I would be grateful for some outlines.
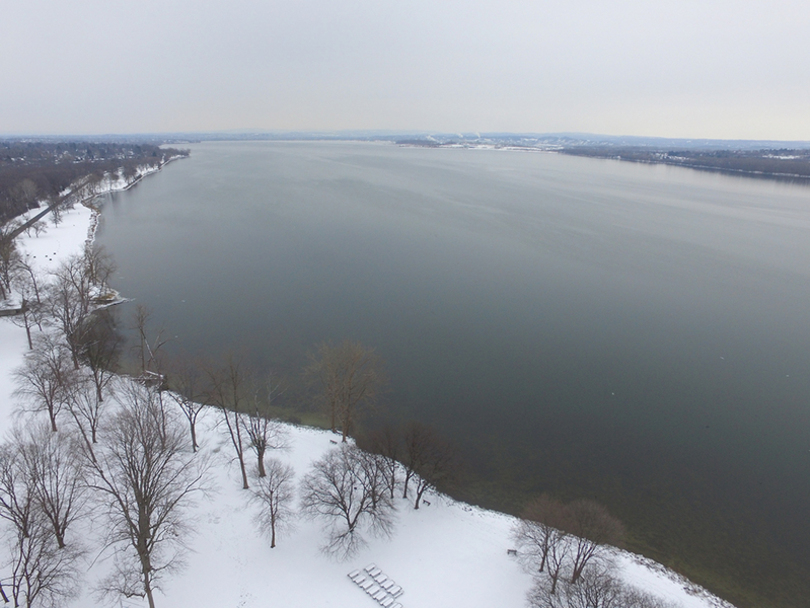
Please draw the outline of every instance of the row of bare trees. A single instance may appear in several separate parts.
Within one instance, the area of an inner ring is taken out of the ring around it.
[[[666,608],[667,604],[654,596],[624,584],[614,573],[611,548],[622,545],[625,532],[622,524],[604,506],[593,500],[581,499],[566,503],[544,494],[530,501],[512,532],[519,559],[526,569],[534,575],[535,582],[528,595],[528,603],[533,608]]]
[[[68,259],[47,282],[31,272],[30,291],[36,299],[28,308],[32,322],[26,329],[43,328],[31,338],[24,364],[14,373],[24,416],[42,421],[41,435],[66,443],[77,464],[75,482],[82,498],[73,511],[80,514],[88,501],[103,511],[107,524],[104,544],[114,564],[100,591],[105,595],[142,596],[154,607],[154,592],[163,577],[177,565],[185,532],[182,515],[194,494],[204,489],[205,456],[198,453],[197,422],[206,404],[214,407],[239,467],[243,485],[259,508],[258,522],[275,547],[278,533],[291,525],[296,515],[295,496],[300,493],[300,514],[321,519],[328,533],[324,551],[344,558],[365,544],[365,535],[390,535],[398,491],[418,509],[426,492],[452,479],[455,463],[452,447],[426,426],[414,423],[400,429],[389,427],[367,434],[361,450],[347,440],[364,408],[372,405],[386,384],[381,364],[373,350],[356,343],[319,346],[306,375],[319,385],[322,402],[345,443],[319,460],[295,489],[293,470],[268,454],[287,445],[286,433],[272,415],[284,390],[279,383],[248,373],[239,358],[227,357],[223,363],[194,365],[163,356],[164,332],[151,330],[148,312],[139,307],[134,320],[138,374],[133,380],[115,376],[121,353],[121,339],[113,316],[99,307],[99,294],[112,271],[112,264],[97,252],[87,251],[84,256]],[[79,565],[83,549],[67,541],[65,525],[53,532],[55,568],[65,576],[53,578],[51,597],[76,591],[67,582],[79,579],[65,564]],[[21,588],[28,569],[8,576],[12,595],[26,598],[22,605],[47,605],[43,593]],[[14,443],[3,448],[17,462],[25,451]],[[4,493],[21,497],[19,487],[4,481]],[[6,509],[9,521],[22,520]],[[30,550],[17,543],[17,554]],[[60,521],[45,514],[42,521]],[[18,537],[31,538],[27,528]],[[75,546],[70,561],[63,557]],[[255,465],[248,464],[251,451]]]
[[[174,409],[167,408],[154,388],[134,382],[121,382],[114,407],[101,425],[92,443],[77,423],[62,425],[57,433],[43,417],[31,417],[24,430],[17,430],[0,449],[0,515],[10,527],[10,557],[4,579],[16,606],[55,606],[75,592],[86,547],[76,538],[76,522],[95,513],[94,521],[104,522],[103,552],[111,555],[113,567],[99,589],[103,595],[147,598],[150,607],[154,608],[154,593],[163,577],[177,565],[187,531],[185,511],[195,494],[204,489],[205,459],[189,450],[187,437]]]
[[[43,407],[27,408],[26,431],[18,431],[0,449],[0,514],[12,527],[11,558],[5,580],[18,606],[57,605],[56,599],[74,592],[84,547],[68,540],[68,529],[78,517],[87,517],[90,511],[84,508],[89,500],[107,528],[103,549],[112,556],[113,568],[100,589],[104,595],[143,596],[154,607],[154,592],[163,576],[174,569],[185,542],[185,511],[195,493],[203,490],[206,459],[192,451],[177,409],[161,397],[158,387],[126,379],[118,380],[114,396],[105,392],[103,401],[96,401],[96,388],[90,381],[85,391],[74,382],[43,378],[58,405],[50,411]],[[74,370],[65,352],[59,373],[93,375],[85,368]],[[39,398],[46,392],[35,389],[27,396]],[[24,386],[25,375],[19,373],[20,387]],[[52,571],[45,579],[41,573]]]
[[[161,345],[150,336],[139,344],[144,367],[136,380],[116,376],[122,341],[112,314],[103,308],[102,294],[114,266],[104,252],[88,248],[82,256],[69,257],[50,277],[40,277],[29,264],[18,276],[18,292],[23,295],[23,322],[29,336],[29,350],[21,367],[14,372],[21,425],[0,447],[0,513],[8,546],[0,578],[0,595],[17,606],[59,606],[78,590],[86,547],[81,541],[76,526],[87,528],[90,514],[105,532],[101,547],[113,566],[99,589],[103,595],[146,598],[151,608],[162,578],[176,567],[184,545],[185,513],[195,494],[204,489],[205,456],[194,454],[181,422],[180,410],[164,398],[161,382],[148,382],[147,368],[157,367],[153,354]],[[139,309],[134,328],[146,337],[147,314]]]
[[[52,433],[47,425],[33,424],[25,430],[17,429],[8,441],[0,446],[0,518],[5,521],[8,555],[5,574],[0,585],[0,592],[6,602],[13,601],[15,606],[56,605],[76,592],[79,570],[79,560],[85,549],[78,540],[68,536],[85,503],[85,487],[82,481],[82,466],[72,437]]]
[[[146,596],[150,608],[155,607],[154,594],[164,576],[177,569],[189,530],[186,509],[192,504],[194,495],[205,490],[206,460],[189,449],[186,435],[173,409],[168,408],[155,388],[136,383],[128,383],[119,408],[106,425],[103,446],[84,459],[89,471],[88,487],[97,494],[106,515],[107,526],[105,546],[114,551],[113,568],[101,587],[102,594],[114,597]]]
[[[343,558],[353,556],[366,542],[366,535],[388,537],[393,530],[398,490],[403,490],[402,499],[409,499],[409,483],[413,489],[413,509],[418,509],[426,491],[442,483],[449,483],[457,473],[455,450],[429,427],[415,421],[404,428],[386,427],[374,431],[359,439],[357,447],[346,443],[332,450],[313,465],[312,469],[304,478],[301,485],[301,502],[303,515],[323,520],[326,539],[322,549],[328,554]]]
[[[592,500],[581,499],[565,504],[547,495],[542,495],[529,503],[513,534],[522,561],[531,569],[539,573],[546,572],[551,581],[551,593],[555,592],[558,581],[564,572],[568,573],[571,583],[576,583],[589,563],[598,559],[602,548],[608,546],[617,546],[623,541],[624,530],[620,521],[611,515],[604,506]]]
[[[414,422],[402,428],[387,426],[362,435],[356,448],[347,441],[318,461],[301,482],[301,514],[323,520],[327,538],[323,548],[326,553],[347,558],[365,544],[365,535],[390,535],[398,490],[418,509],[426,492],[440,485],[447,486],[457,471],[456,453],[453,447],[428,426]],[[169,382],[178,394],[176,398],[188,421],[193,443],[196,436],[195,426],[201,402],[215,407],[239,468],[243,489],[253,488],[254,498],[261,507],[260,522],[271,538],[271,546],[275,546],[278,527],[289,523],[293,508],[292,471],[276,459],[265,457],[271,451],[287,447],[286,433],[272,415],[284,390],[268,378],[261,382],[246,370],[238,358],[229,355],[220,366],[179,366],[169,373]],[[340,426],[342,438],[347,440],[346,428],[353,428],[361,408],[370,404],[384,385],[381,363],[372,350],[356,343],[345,342],[339,346],[320,345],[306,373],[319,384],[321,401]],[[249,466],[247,455],[251,450],[255,457],[255,466]]]

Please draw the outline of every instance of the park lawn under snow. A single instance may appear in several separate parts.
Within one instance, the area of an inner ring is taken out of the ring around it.
[[[216,412],[207,410],[198,425],[202,454],[211,458],[210,483],[215,490],[207,497],[200,496],[191,513],[193,534],[189,538],[184,570],[168,578],[156,598],[157,606],[170,608],[333,607],[373,608],[379,605],[347,577],[348,572],[373,563],[405,590],[398,600],[406,608],[478,607],[483,608],[522,607],[533,580],[506,551],[511,547],[510,530],[515,520],[510,516],[477,508],[434,495],[425,497],[431,502],[414,511],[411,501],[399,500],[396,524],[392,538],[368,538],[369,543],[348,561],[336,561],[318,550],[325,538],[318,521],[298,520],[295,529],[279,536],[277,547],[271,550],[269,539],[259,533],[254,518],[258,508],[249,501],[250,492],[242,490],[238,466],[233,460],[230,442],[218,428]],[[632,554],[617,551],[616,562],[623,578],[628,582],[687,608],[714,608],[731,606],[660,567],[648,567]],[[41,273],[52,269],[69,254],[79,253],[88,236],[92,212],[83,206],[65,213],[63,224],[38,237],[20,237],[21,248],[32,255]],[[11,372],[21,364],[27,347],[24,330],[7,319],[0,319],[0,426],[6,433],[13,423],[15,405]],[[307,427],[287,426],[289,449],[268,454],[293,466],[300,481],[314,461],[333,448],[340,436]],[[70,605],[85,608],[96,606],[92,591],[93,584],[107,568],[106,554],[95,547],[90,553],[82,594]],[[139,608],[147,603],[136,598],[124,600],[122,606]],[[87,529],[100,530],[100,521],[87,522]]]

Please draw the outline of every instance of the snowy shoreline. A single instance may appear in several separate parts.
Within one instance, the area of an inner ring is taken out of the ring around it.
[[[395,531],[391,539],[371,539],[355,558],[341,563],[327,557],[318,550],[324,538],[319,523],[303,520],[271,550],[267,539],[258,534],[254,519],[254,509],[237,480],[238,473],[212,411],[205,411],[200,426],[201,447],[215,463],[212,473],[217,491],[210,499],[201,500],[194,511],[196,534],[191,540],[186,569],[167,580],[157,605],[181,608],[211,605],[214,597],[218,606],[257,608],[270,602],[285,606],[376,606],[346,575],[373,562],[406,590],[400,601],[406,608],[459,606],[522,607],[533,580],[506,551],[514,546],[509,534],[516,518],[440,497],[430,498],[431,505],[416,511],[409,507],[409,501],[400,501]],[[732,608],[726,603],[651,560],[623,551],[615,550],[617,569],[624,581],[679,604],[684,608]],[[52,271],[68,256],[79,253],[94,236],[100,210],[85,205],[65,211],[62,223],[39,237],[20,236],[20,248],[34,257],[40,272]],[[22,363],[27,347],[24,329],[0,318],[0,420],[7,431],[13,425],[15,401],[12,371]],[[299,480],[315,460],[334,447],[331,432],[289,425],[291,450],[273,456],[293,467]],[[70,606],[98,606],[87,591]],[[105,564],[89,566],[87,582],[92,583]],[[135,597],[122,605],[133,608],[146,605]]]

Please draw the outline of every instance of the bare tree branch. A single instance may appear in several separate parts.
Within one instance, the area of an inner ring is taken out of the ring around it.
[[[341,423],[342,441],[346,442],[348,435],[352,433],[356,418],[361,408],[372,406],[387,382],[380,359],[373,349],[345,339],[338,347],[325,342],[318,346],[315,354],[310,357],[311,362],[304,372],[318,388],[318,397],[330,418],[331,431],[336,431],[337,423]]]
[[[203,376],[200,370],[202,365],[198,363],[190,362],[185,359],[173,359],[168,363],[166,375],[167,384],[172,391],[171,395],[179,407],[189,425],[192,447],[195,453],[199,447],[197,440],[196,425],[199,415],[206,406],[204,402],[206,395]]]
[[[265,476],[265,455],[267,450],[282,449],[287,447],[287,434],[285,429],[278,421],[271,418],[271,409],[277,396],[284,392],[278,387],[273,385],[269,379],[265,387],[254,387],[247,396],[245,404],[248,414],[240,416],[239,420],[244,430],[249,446],[257,456],[257,464],[258,474],[260,478]]]
[[[260,506],[260,512],[258,518],[261,530],[270,535],[272,549],[276,546],[277,533],[291,527],[295,512],[292,507],[292,501],[294,497],[293,481],[294,473],[292,467],[283,464],[275,459],[270,459],[267,463],[265,476],[256,476],[253,494],[254,499]]]
[[[186,448],[185,434],[169,411],[163,407],[155,391],[132,382],[124,395],[121,410],[116,413],[105,430],[105,440],[95,459],[87,462],[92,474],[91,487],[105,497],[108,525],[108,546],[117,547],[114,571],[102,590],[106,594],[135,595],[147,598],[150,608],[154,608],[154,590],[158,588],[162,577],[180,565],[185,536],[190,532],[185,512],[195,494],[202,489],[204,463]]]
[[[431,427],[418,422],[412,422],[407,427],[404,434],[405,457],[404,462],[406,473],[403,493],[403,497],[407,498],[409,483],[412,479],[416,485],[416,494],[413,508],[418,509],[423,495],[428,489],[435,489],[437,484],[448,483],[454,480],[457,472],[457,465],[454,448],[445,440],[437,435]]]
[[[206,372],[210,383],[209,396],[208,400],[219,409],[238,461],[244,489],[249,489],[249,483],[245,460],[245,440],[243,436],[243,426],[240,422],[240,416],[243,410],[243,393],[247,379],[242,367],[240,360],[231,355],[227,357],[224,367],[217,369],[209,368]]]
[[[390,499],[381,477],[368,477],[367,454],[349,444],[329,452],[313,465],[311,472],[306,475],[302,482],[301,509],[306,516],[323,519],[328,538],[322,549],[326,553],[344,559],[351,557],[366,543],[362,533],[368,532],[378,536],[389,536],[393,529],[394,503]]]
[[[68,403],[79,374],[71,366],[70,354],[66,347],[51,336],[43,334],[34,341],[33,350],[26,354],[23,365],[13,372],[16,385],[15,396],[33,403],[33,411],[43,411],[48,414],[52,431],[57,432],[57,419],[62,408]],[[29,408],[23,406],[23,411]]]

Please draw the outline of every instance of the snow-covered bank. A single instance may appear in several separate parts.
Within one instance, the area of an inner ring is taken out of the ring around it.
[[[194,534],[190,539],[186,570],[168,579],[157,605],[175,608],[210,606],[256,608],[267,606],[354,606],[371,608],[378,605],[345,576],[351,571],[373,562],[405,590],[399,601],[406,607],[522,607],[532,579],[506,551],[513,546],[509,534],[515,519],[505,515],[430,496],[430,504],[415,512],[406,501],[400,501],[396,525],[392,539],[371,539],[355,558],[340,563],[319,552],[324,537],[318,522],[298,521],[296,530],[281,537],[273,550],[267,538],[259,535],[253,518],[257,510],[240,487],[238,466],[232,462],[231,449],[215,425],[216,415],[207,411],[199,426],[202,450],[213,458],[212,483],[218,490],[210,499],[200,499],[194,511]],[[91,210],[81,207],[65,213],[62,224],[39,237],[23,237],[19,246],[36,258],[39,271],[51,270],[68,255],[81,252],[92,220]],[[618,559],[624,578],[687,608],[707,608],[725,605],[715,598],[690,594],[679,579],[640,564],[630,554],[620,553]],[[26,347],[24,330],[0,318],[0,422],[8,430],[14,408],[12,370],[21,364]],[[330,432],[288,426],[290,450],[271,455],[292,466],[300,480],[313,462],[334,446]],[[87,570],[88,589],[72,606],[96,606],[88,587],[106,563],[100,560]],[[140,607],[146,603],[132,598],[123,605]]]
[[[146,164],[137,166],[129,172],[125,172],[123,168],[111,173],[106,173],[99,180],[90,174],[81,178],[59,193],[58,201],[56,203],[47,199],[39,201],[39,208],[30,209],[12,220],[18,222],[17,228],[12,232],[13,236],[30,229],[31,225],[40,220],[47,220],[54,209],[60,215],[65,206],[92,205],[95,199],[106,194],[127,190],[134,186],[145,177],[159,171],[170,162],[186,156],[182,154],[164,157],[156,164]]]

